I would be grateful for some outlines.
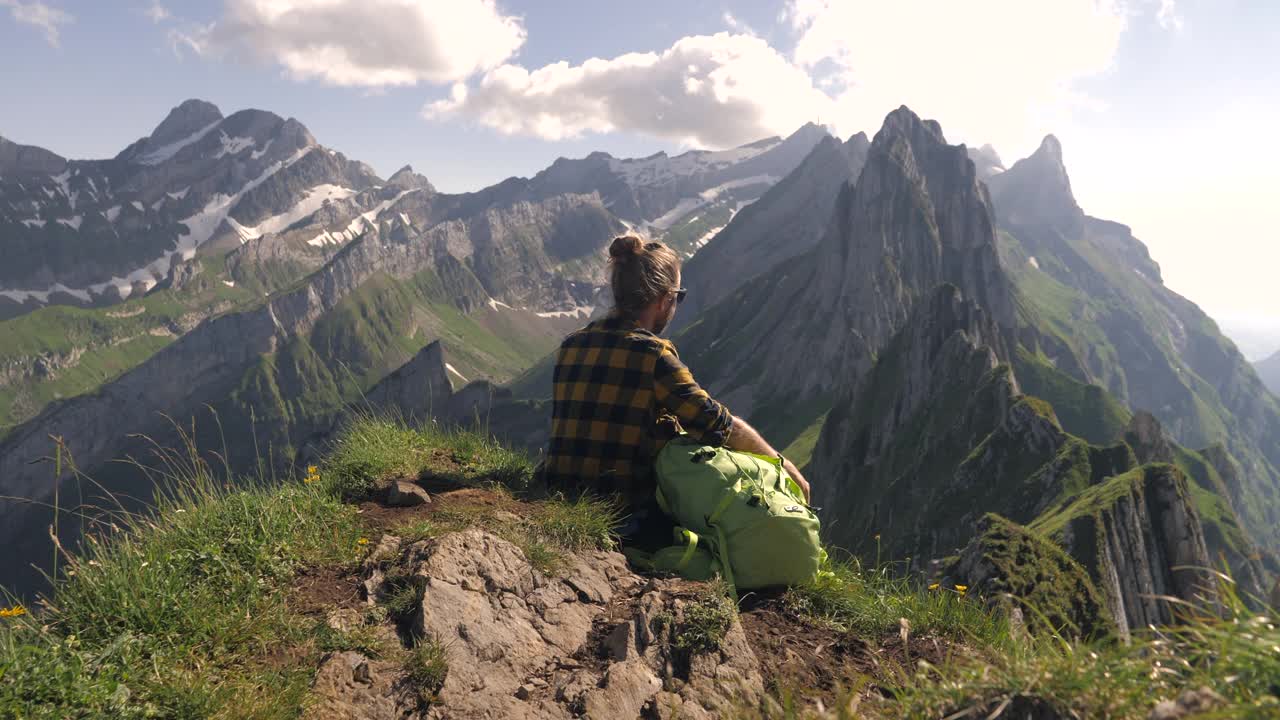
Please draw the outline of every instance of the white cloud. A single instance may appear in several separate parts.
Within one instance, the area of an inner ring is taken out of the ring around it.
[[[729,29],[735,32],[754,36],[759,35],[750,25],[736,17],[730,12],[726,10],[722,15],[722,20]]]
[[[158,24],[172,17],[169,10],[157,0],[152,0],[151,4],[142,13],[154,23]]]
[[[1078,89],[1079,80],[1109,71],[1128,17],[1125,7],[1095,0],[992,0],[977,4],[907,0],[885,3],[872,0],[793,0],[787,14],[799,37],[793,54],[796,63],[838,80],[836,125],[842,131],[875,130],[886,112],[904,103],[922,115],[938,119],[953,141],[992,142],[1004,151],[1033,149],[1041,136],[1077,109],[1098,109],[1101,104]]]
[[[494,0],[228,0],[226,15],[200,33],[187,33],[175,40],[201,54],[212,52],[248,52],[282,65],[290,76],[300,80],[316,79],[338,86],[377,87],[453,82],[498,66],[508,59],[523,45],[526,35],[521,18],[502,14]]]
[[[721,33],[710,36],[685,37],[660,53],[630,53],[610,59],[591,58],[578,66],[560,62],[530,71],[508,63],[489,72],[473,87],[456,83],[451,98],[426,105],[424,115],[431,119],[465,115],[502,133],[532,135],[551,140],[577,136],[587,132],[631,131],[705,147],[730,146],[793,130],[805,122],[818,119],[830,105],[830,97],[815,88],[808,74],[758,37]]]
[[[34,26],[41,29],[44,33],[48,44],[53,47],[59,47],[60,41],[60,26],[74,21],[74,16],[60,9],[49,6],[39,0],[34,0],[27,2],[20,0],[0,0],[0,7],[8,7],[12,18],[17,22]]]

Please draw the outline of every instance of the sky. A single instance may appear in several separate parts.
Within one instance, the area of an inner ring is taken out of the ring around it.
[[[225,114],[253,106],[302,121],[322,143],[370,164],[384,177],[408,163],[445,191],[474,190],[513,175],[531,175],[557,159],[603,150],[622,157],[730,146],[791,132],[806,121],[820,122],[844,137],[861,130],[874,134],[885,114],[901,104],[940,122],[950,142],[994,145],[1007,165],[1032,152],[1047,132],[1059,137],[1078,203],[1090,214],[1130,225],[1163,268],[1166,284],[1205,307],[1253,360],[1280,347],[1280,235],[1274,209],[1280,196],[1280,3],[1269,0],[790,0],[740,2],[649,0],[638,3],[555,0],[0,0],[0,136],[76,158],[109,157],[150,132],[173,106],[192,96],[215,102]]]

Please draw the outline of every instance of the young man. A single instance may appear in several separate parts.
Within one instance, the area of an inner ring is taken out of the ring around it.
[[[594,322],[566,337],[561,346],[554,372],[554,394],[550,443],[543,471],[548,487],[571,493],[620,494],[630,515],[622,535],[633,537],[646,531],[670,532],[655,501],[652,467],[657,453],[676,425],[701,443],[772,456],[780,455],[750,426],[708,395],[678,358],[674,344],[658,336],[669,325],[686,290],[680,287],[680,261],[675,252],[661,242],[645,242],[632,234],[615,238],[609,249],[614,308],[608,317]],[[809,485],[792,462],[784,459],[785,469],[809,497]]]

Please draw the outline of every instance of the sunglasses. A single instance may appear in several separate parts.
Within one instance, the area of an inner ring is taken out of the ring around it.
[[[683,302],[688,292],[686,288],[678,288],[672,291],[676,296],[677,305]]]

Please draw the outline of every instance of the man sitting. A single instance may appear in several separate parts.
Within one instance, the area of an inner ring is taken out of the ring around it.
[[[645,242],[632,234],[615,238],[610,247],[610,272],[614,306],[609,315],[569,335],[561,345],[554,372],[552,427],[543,476],[549,488],[571,493],[619,494],[630,517],[619,533],[635,544],[656,546],[670,542],[670,526],[654,500],[655,482],[652,469],[655,456],[676,426],[701,443],[776,457],[781,456],[748,423],[736,417],[700,387],[678,357],[674,344],[658,336],[670,323],[686,291],[680,287],[680,262],[676,253],[661,242]],[[784,459],[784,468],[809,498],[809,485],[792,462]]]

